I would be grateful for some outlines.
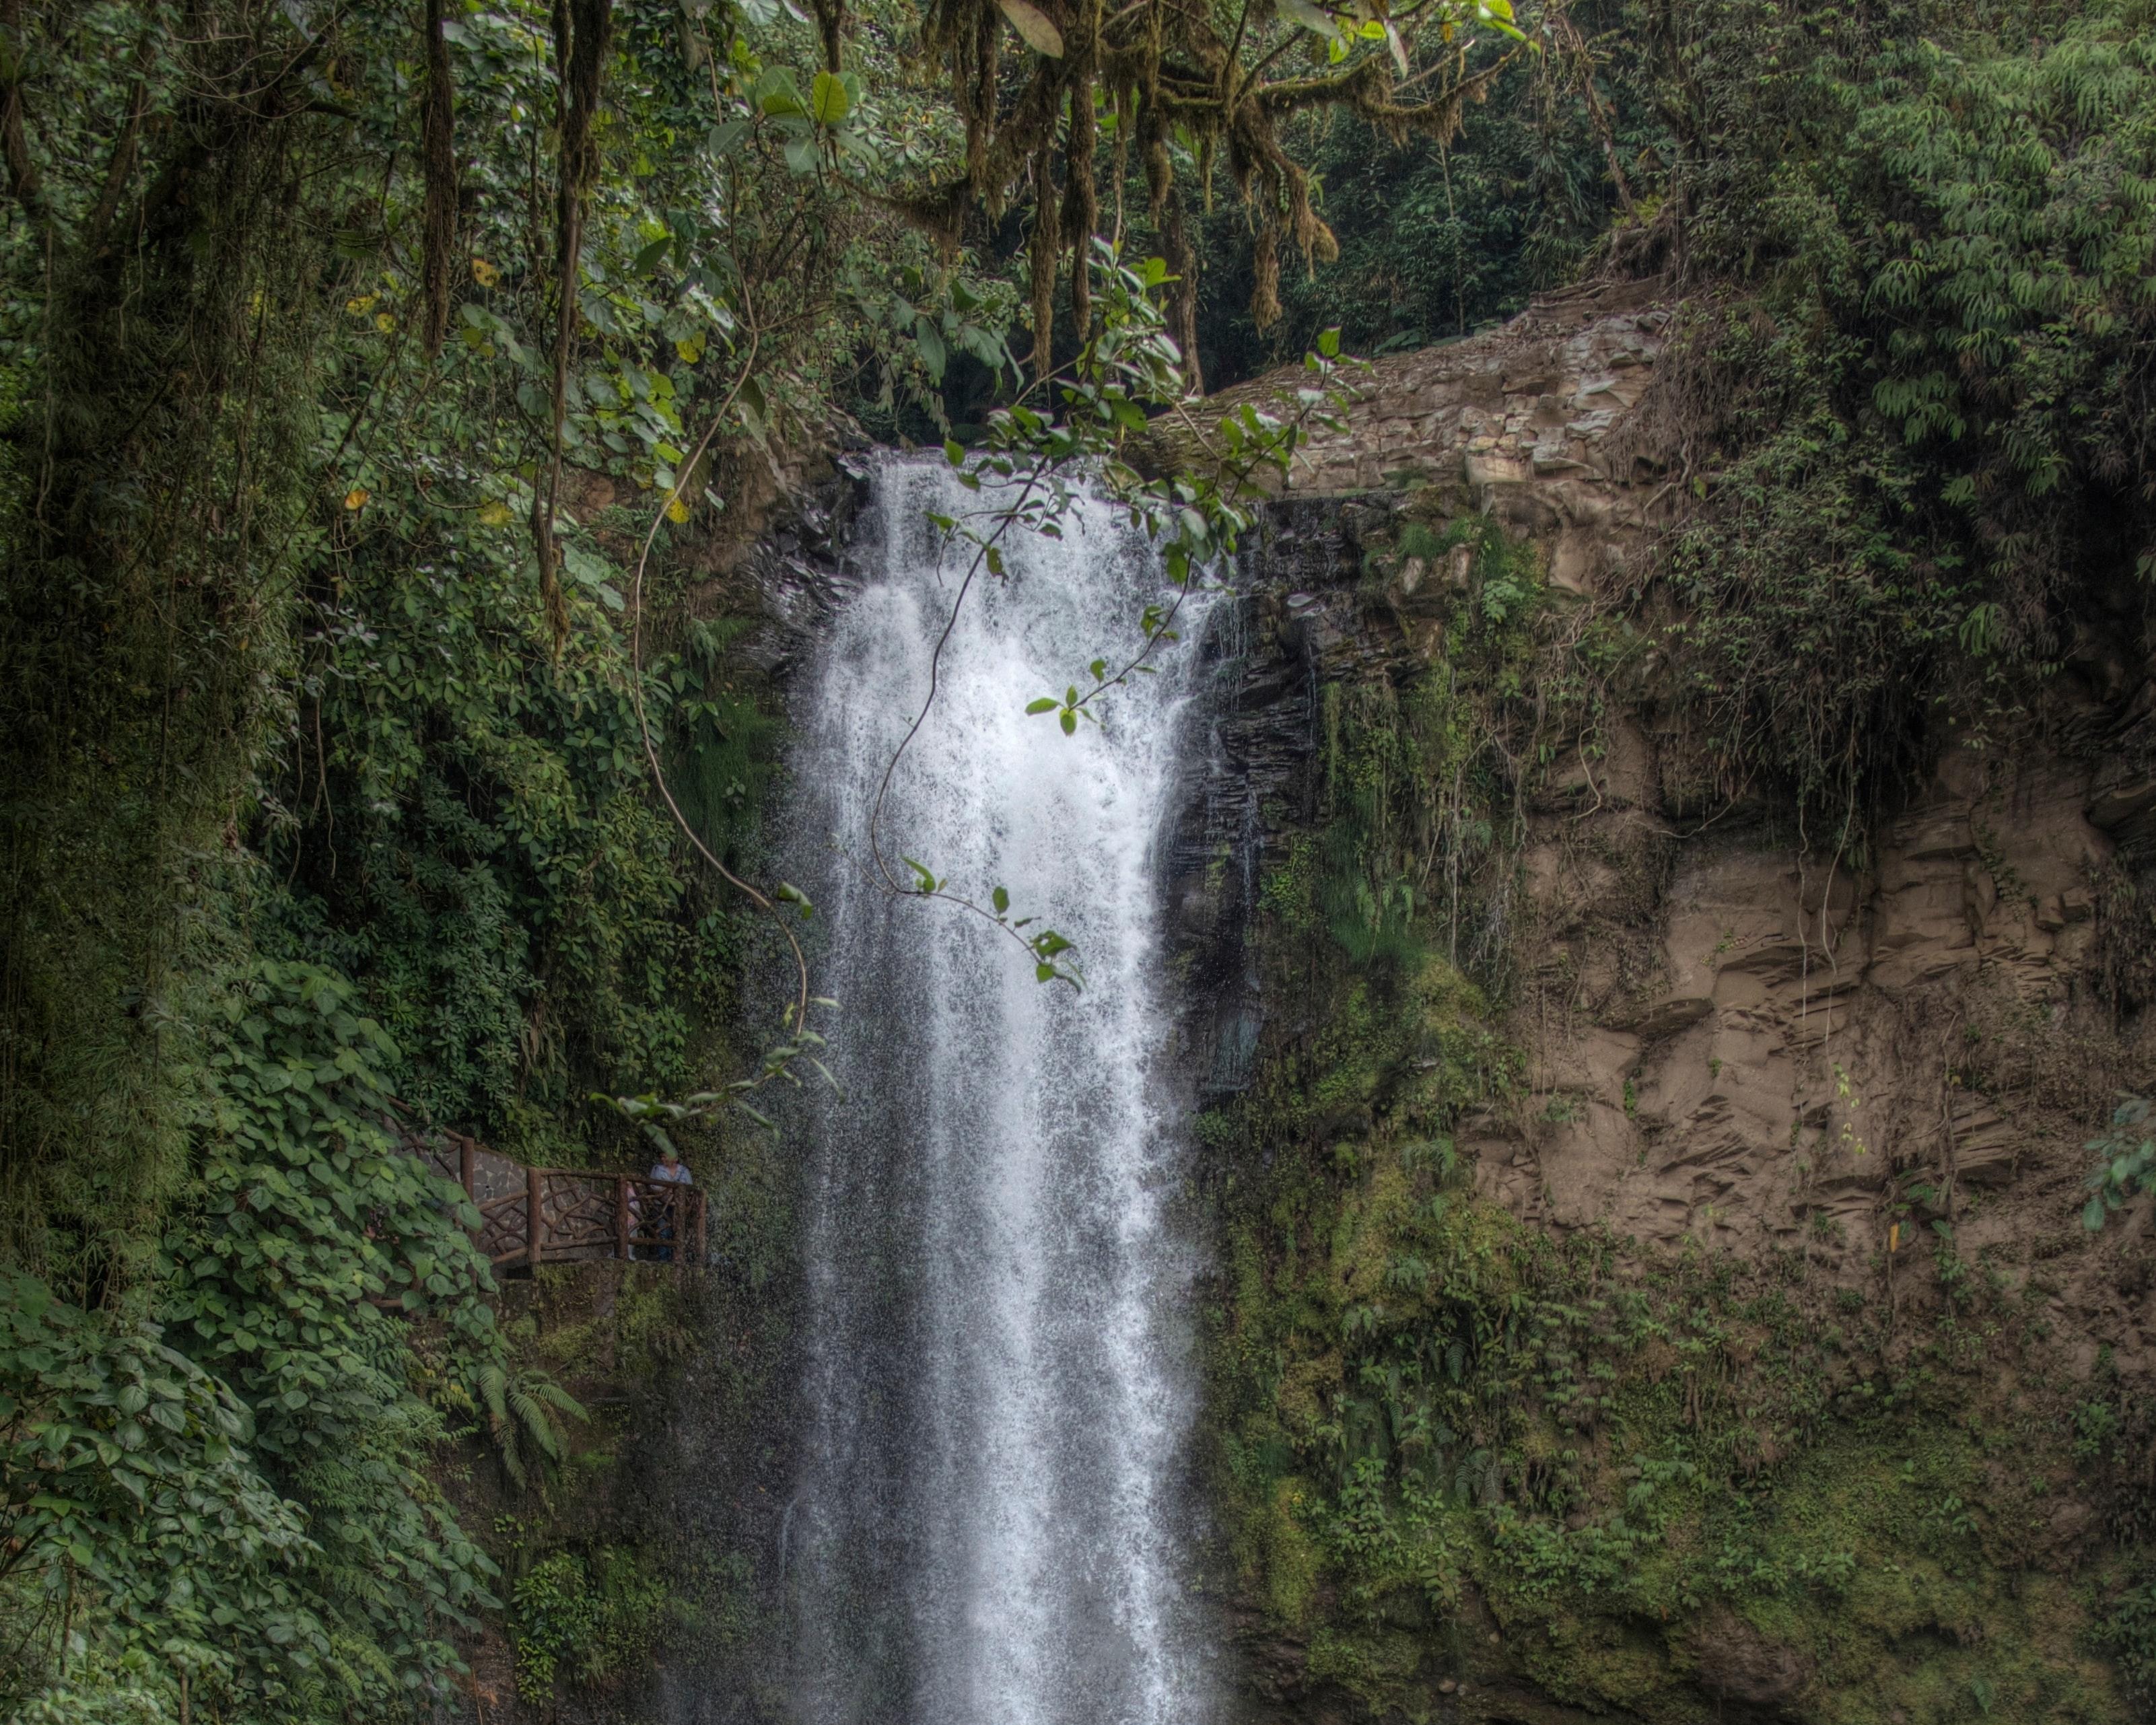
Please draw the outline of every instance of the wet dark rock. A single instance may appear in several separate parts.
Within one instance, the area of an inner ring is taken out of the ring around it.
[[[1761,1725],[1798,1716],[1794,1711],[1815,1674],[1810,1656],[1768,1637],[1734,1613],[1716,1612],[1703,1623],[1692,1644],[1698,1686],[1726,1707],[1745,1710],[1726,1712],[1724,1717],[1732,1722],[1755,1721]]]

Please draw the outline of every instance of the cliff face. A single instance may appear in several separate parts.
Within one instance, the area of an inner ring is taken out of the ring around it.
[[[501,1316],[521,1363],[540,1367],[575,1397],[582,1415],[564,1421],[564,1451],[545,1470],[532,1455],[525,1481],[510,1481],[477,1445],[465,1445],[443,1481],[464,1526],[479,1529],[500,1572],[501,1621],[463,1646],[470,1672],[459,1698],[437,1712],[475,1725],[610,1725],[641,1720],[731,1725],[783,1717],[785,1637],[778,1604],[792,1436],[801,1423],[793,1388],[792,1298],[781,1264],[793,1225],[764,1165],[727,1183],[725,1235],[710,1268],[603,1260],[542,1266],[535,1278],[505,1283]]]
[[[1656,582],[1657,549],[1694,496],[1656,380],[1673,319],[1650,285],[1553,299],[1493,335],[1378,363],[1346,428],[1306,449],[1255,555],[1240,635],[1226,641],[1209,781],[1176,853],[1221,1244],[1211,1461],[1224,1511],[1223,1582],[1245,1632],[1255,1716],[1556,1718],[1614,1709],[1646,1718],[2136,1717],[2119,1673],[2143,1671],[2142,1535],[2156,1301],[2145,1201],[2092,1235],[2080,1224],[2096,1137],[2122,1092],[2156,1082],[2156,1019],[2147,1011],[2156,783],[2146,764],[2156,665],[2133,585],[2092,581],[2058,665],[1981,732],[1937,718],[1864,830],[1810,834],[1771,786],[1714,780],[1681,695],[1686,622]]]
[[[1690,780],[1693,755],[1658,687],[1662,658],[1650,636],[1620,697],[1583,726],[1547,770],[1522,776],[1514,952],[1523,1006],[1507,1027],[1528,1052],[1527,1096],[1572,1099],[1563,1121],[1483,1110],[1463,1132],[1483,1187],[1527,1220],[1565,1228],[1597,1223],[1650,1245],[1697,1238],[1754,1253],[1805,1242],[1811,1260],[1856,1274],[1884,1244],[1888,1176],[1921,1162],[1933,1164],[1970,1249],[2008,1250],[2057,1266],[2051,1315],[2083,1327],[2082,1354],[2107,1346],[2124,1369],[2155,1369],[2156,1310],[2109,1294],[2113,1257],[2067,1226],[2086,1198],[2084,1148],[2113,1091],[2156,1075],[2156,1017],[2119,1003],[2126,951],[2151,914],[2132,886],[2156,858],[2156,773],[2133,766],[2130,737],[2156,705],[2156,662],[2102,617],[2087,619],[2078,653],[2012,737],[1943,738],[1929,774],[1906,784],[1864,859],[1784,829],[1768,793],[1707,797]],[[1445,664],[1444,619],[1468,593],[1470,549],[1458,545],[1442,566],[1387,543],[1398,511],[1441,524],[1477,511],[1534,547],[1549,585],[1587,607],[1632,604],[1657,531],[1676,514],[1671,454],[1647,446],[1625,417],[1648,394],[1670,316],[1645,286],[1552,300],[1496,334],[1378,365],[1343,435],[1322,436],[1301,459],[1291,489],[1298,498],[1362,496],[1329,522],[1306,506],[1261,558],[1264,586],[1311,585],[1285,598],[1318,680],[1353,676],[1358,661]]]

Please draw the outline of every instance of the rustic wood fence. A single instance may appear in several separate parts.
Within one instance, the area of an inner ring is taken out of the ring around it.
[[[612,1258],[701,1264],[706,1260],[706,1195],[695,1186],[625,1175],[532,1167],[500,1154],[465,1135],[447,1132],[413,1147],[435,1169],[461,1185],[481,1217],[475,1242],[497,1269],[532,1268],[543,1262],[568,1262]]]

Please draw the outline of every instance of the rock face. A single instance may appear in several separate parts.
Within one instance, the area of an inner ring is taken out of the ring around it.
[[[1802,1696],[1812,1678],[1811,1661],[1798,1651],[1768,1640],[1732,1613],[1724,1610],[1712,1614],[1703,1625],[1696,1645],[1699,1686],[1723,1707],[1723,1717],[1769,1721],[1796,1717],[1787,1709]]]
[[[1315,497],[1436,488],[1456,511],[1471,508],[1544,542],[1552,580],[1570,588],[1589,586],[1634,543],[1650,512],[1664,502],[1660,484],[1634,485],[1635,459],[1612,434],[1647,391],[1672,313],[1656,298],[1661,284],[1648,281],[1546,296],[1498,331],[1381,360],[1346,378],[1356,398],[1345,435],[1321,430],[1296,459],[1286,485],[1290,494]],[[1221,393],[1209,406],[1270,402],[1293,374]],[[1403,572],[1404,597],[1411,597],[1428,572]]]
[[[1888,1244],[1892,1176],[1917,1165],[1935,1169],[1940,1218],[1953,1222],[1964,1251],[2069,1244],[2092,1270],[2100,1257],[2074,1235],[2090,1114],[2107,1091],[2153,1070],[2148,1024],[2120,1019],[2095,996],[2098,901],[2118,868],[2117,831],[2092,819],[2093,769],[2046,755],[1989,763],[1959,749],[1948,754],[1917,803],[1885,827],[1872,868],[1862,872],[1738,832],[1682,834],[1663,813],[1650,779],[1603,787],[1591,814],[1548,805],[1532,819],[1523,872],[1539,929],[1536,1091],[1570,1103],[1532,1121],[1487,1119],[1472,1139],[1486,1182],[1520,1212],[1563,1226],[1595,1221],[1649,1242],[1707,1236],[1750,1251],[1789,1249],[1857,1274]],[[1668,879],[1649,918],[1611,924],[1607,851],[1626,842],[1627,830],[1661,856]],[[2139,1317],[2097,1337],[2148,1364]]]
[[[1987,737],[1943,734],[1861,843],[1808,836],[1765,794],[1703,799],[1656,632],[1681,623],[1652,587],[1656,543],[1685,500],[1655,443],[1654,377],[1673,318],[1650,285],[1554,298],[1491,335],[1375,364],[1344,431],[1322,433],[1301,454],[1245,565],[1246,598],[1218,640],[1208,742],[1171,859],[1201,1091],[1231,1096],[1280,1041],[1314,1036],[1326,1004],[1269,990],[1252,935],[1270,870],[1320,824],[1332,703],[1341,691],[1448,675],[1464,610],[1482,603],[1470,550],[1440,529],[1485,516],[1533,547],[1560,630],[1616,616],[1646,639],[1640,674],[1609,687],[1593,723],[1500,788],[1509,804],[1479,886],[1504,962],[1495,1032],[1519,1057],[1518,1079],[1455,1122],[1475,1188],[1534,1230],[1607,1238],[1616,1280],[1643,1281],[1647,1265],[1705,1258],[1803,1288],[1820,1312],[1884,1312],[1878,1354],[1830,1384],[1910,1366],[1929,1317],[1953,1312],[1952,1276],[1982,1276],[2042,1339],[2041,1361],[1989,1370],[2001,1405],[2041,1369],[2069,1404],[2126,1408],[2156,1395],[2156,1260],[2146,1199],[2092,1235],[2080,1225],[2094,1136],[2121,1092],[2156,1088],[2156,656],[2138,598],[2082,624],[2058,674]],[[1816,1655],[1716,1606],[1688,1626],[1643,1629],[1657,1672],[1630,1717],[1871,1720],[1829,1698]],[[2084,1578],[2121,1523],[2066,1456],[2110,1451],[2062,1440],[1993,1476],[2017,1497],[2003,1570]],[[1301,1676],[1302,1641],[1244,1601],[1254,1722],[1371,1717],[1327,1675]],[[1522,1677],[1507,1654],[1442,1655],[1459,1680],[1420,1691],[1442,1719],[1586,1718]],[[1311,1128],[1348,1158],[1372,1122],[1353,1101]],[[1911,1615],[1887,1638],[1934,1635],[1963,1646],[1979,1630]],[[1264,379],[1225,398],[1265,400],[1280,385]]]
[[[2061,717],[1985,752],[1956,742],[1881,829],[1868,863],[1776,830],[1759,802],[1702,808],[1680,784],[1673,724],[1649,685],[1543,777],[1525,803],[1512,942],[1524,985],[1509,1030],[1529,1054],[1528,1097],[1464,1123],[1481,1184],[1525,1219],[1560,1229],[1596,1224],[1650,1245],[1697,1240],[1757,1255],[1787,1250],[1856,1280],[1933,1218],[1952,1225],[1962,1246],[2035,1275],[2083,1355],[2107,1348],[2123,1371],[2156,1371],[2156,1290],[2122,1301],[2112,1262],[2146,1227],[2142,1218],[2094,1245],[2076,1229],[2089,1136],[2118,1089],[2156,1079],[2156,1019],[2106,1002],[2105,967],[2148,916],[2126,884],[2156,855],[2156,775],[2134,767],[2128,732],[2155,727],[2156,690],[2147,655],[2061,689]],[[1343,434],[1321,432],[1297,461],[1260,555],[1254,616],[1272,619],[1280,660],[1257,671],[1224,737],[1269,737],[1249,796],[1253,809],[1281,783],[1296,730],[1308,749],[1313,689],[1373,663],[1442,655],[1435,614],[1465,572],[1407,555],[1373,588],[1370,552],[1405,506],[1440,518],[1481,512],[1537,546],[1551,583],[1590,605],[1622,593],[1671,509],[1666,473],[1626,415],[1647,394],[1671,316],[1649,283],[1553,297],[1493,334],[1375,363]],[[1916,1221],[1897,1199],[1920,1168],[1936,1196]],[[2122,738],[2113,749],[2061,747],[2061,730]],[[1268,394],[1265,379],[1223,400]]]

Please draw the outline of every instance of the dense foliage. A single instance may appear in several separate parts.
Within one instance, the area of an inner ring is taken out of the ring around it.
[[[1814,843],[1861,857],[1868,820],[1892,784],[1956,721],[1979,730],[2012,725],[2032,674],[2063,667],[2101,686],[2108,675],[2103,618],[2138,614],[2156,526],[2145,477],[2156,418],[2156,71],[2145,9],[2111,5],[1925,38],[1897,35],[1894,19],[1751,6],[1706,9],[1679,29],[1675,57],[1690,99],[1679,121],[1695,147],[1669,194],[1684,203],[1688,269],[1730,286],[1699,311],[1660,406],[1685,453],[1671,481],[1703,499],[1671,551],[1704,752],[1702,798],[1762,781],[1790,794]]]
[[[449,1637],[490,1604],[490,1563],[448,1516],[428,1467],[448,1419],[474,1409],[503,1358],[489,1303],[493,1281],[466,1231],[470,1206],[399,1143],[383,1076],[397,1050],[375,1021],[352,1014],[351,984],[313,966],[260,963],[234,982],[198,1068],[199,1179],[166,1233],[147,1318],[116,1307],[87,1315],[28,1276],[12,1283],[6,1384],[10,1609],[46,1625],[59,1679],[73,1657],[100,1671],[153,1657],[159,1676],[228,1717],[308,1717],[403,1707],[455,1664]]]
[[[1468,335],[1523,308],[1531,293],[1564,285],[1591,264],[1619,217],[1636,213],[1630,188],[1649,182],[1663,131],[1653,108],[1630,84],[1640,68],[1623,50],[1620,8],[1598,3],[1521,9],[1539,28],[1544,51],[1507,64],[1477,95],[1459,134],[1440,146],[1317,113],[1296,117],[1283,136],[1311,172],[1316,199],[1340,250],[1327,267],[1285,269],[1279,276],[1280,321],[1263,328],[1251,317],[1252,239],[1241,212],[1219,204],[1204,223],[1197,336],[1209,380],[1230,382],[1297,355],[1326,325],[1337,324],[1350,351],[1368,354],[1404,351]],[[1612,155],[1626,163],[1624,193],[1609,170]]]
[[[929,336],[998,353],[994,335],[932,296],[923,244],[887,226],[880,251],[859,249],[878,218],[833,185],[823,151],[863,138],[905,160],[920,107],[824,115],[806,163],[738,13],[625,13],[612,23],[597,160],[568,165],[585,201],[566,296],[547,204],[563,179],[551,16],[542,8],[338,12],[235,5],[180,17],[130,6],[9,13],[5,84],[11,204],[0,317],[5,538],[5,1224],[12,1283],[4,1705],[49,1715],[394,1717],[429,1707],[461,1663],[452,1641],[500,1605],[490,1566],[436,1483],[447,1437],[480,1432],[512,1480],[543,1475],[575,1406],[506,1350],[461,1205],[408,1151],[406,1132],[449,1121],[548,1161],[588,1160],[623,1130],[576,1104],[590,1089],[682,1083],[711,1063],[745,934],[650,799],[643,712],[690,784],[703,836],[729,855],[749,843],[773,727],[728,655],[721,598],[656,639],[628,580],[632,532],[691,536],[712,571],[749,531],[720,518],[829,410],[835,370],[864,367],[900,393],[927,377]],[[449,253],[441,250],[439,157],[407,146],[438,123],[445,79],[454,123]],[[675,545],[648,583],[670,612],[692,577]],[[928,313],[898,326],[891,304],[910,280]]]

